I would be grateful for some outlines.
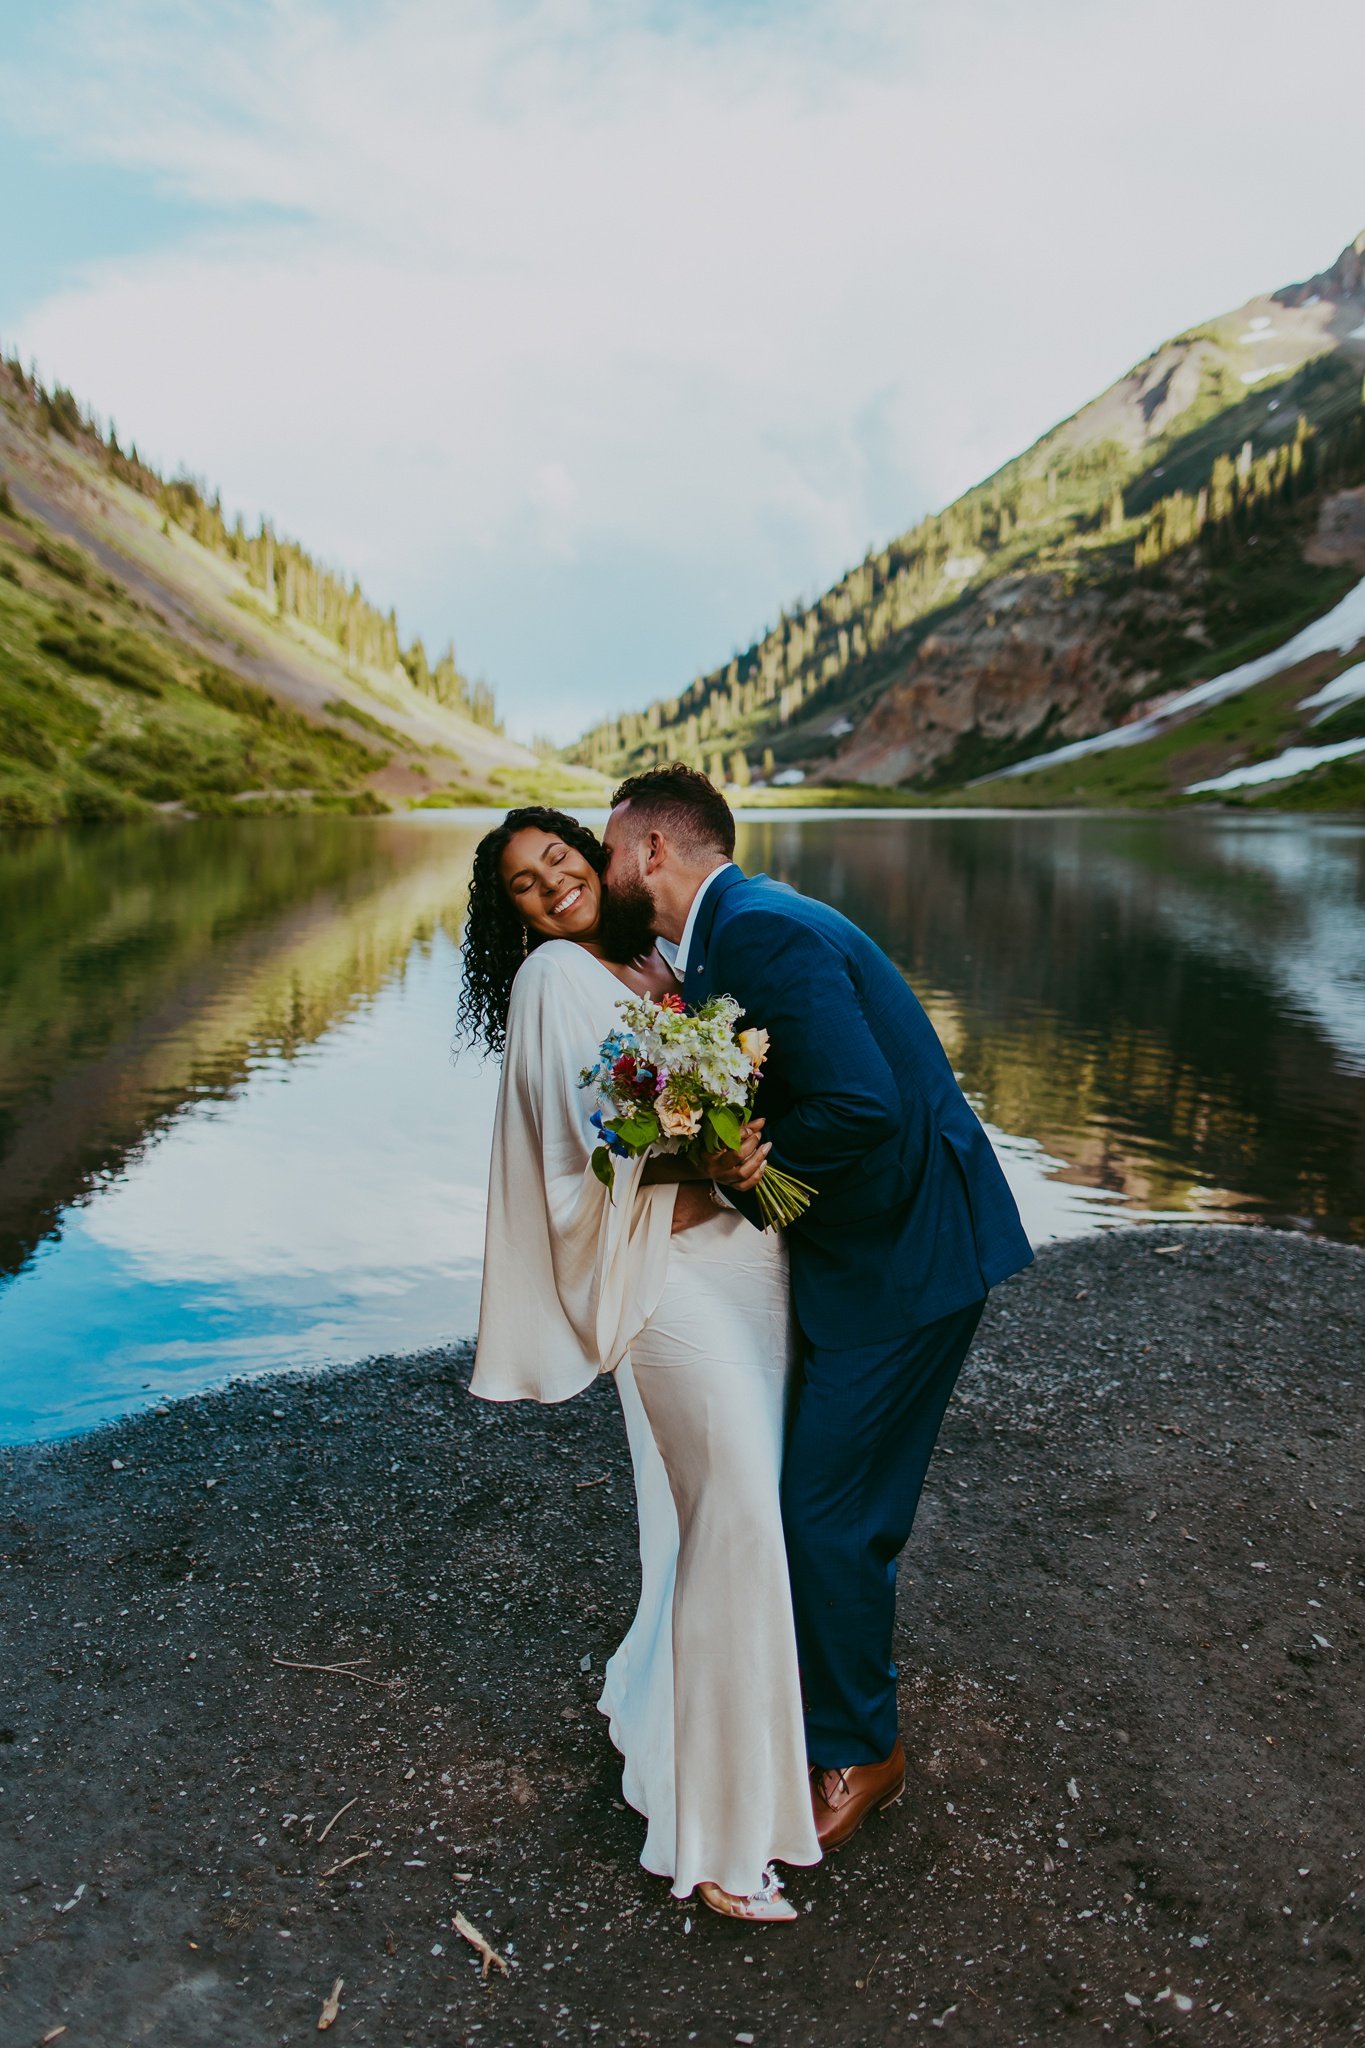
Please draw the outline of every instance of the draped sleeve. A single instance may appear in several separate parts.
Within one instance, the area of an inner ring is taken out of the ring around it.
[[[597,1101],[578,1079],[617,1020],[616,1005],[627,992],[601,964],[570,941],[549,941],[531,953],[513,982],[492,1149],[478,1343],[471,1392],[484,1399],[558,1402],[583,1389],[601,1371],[613,1371],[658,1305],[667,1272],[675,1185],[643,1186],[643,1160],[614,1160],[615,1185],[609,1194],[588,1163],[598,1135],[589,1122]]]

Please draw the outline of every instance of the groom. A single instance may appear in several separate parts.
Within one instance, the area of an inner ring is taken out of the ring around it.
[[[752,1221],[759,1217],[750,1192],[768,1161],[817,1189],[811,1208],[788,1232],[799,1366],[783,1476],[783,1507],[802,1677],[816,1829],[825,1851],[843,1845],[873,1809],[893,1804],[905,1787],[892,1651],[896,1559],[907,1541],[941,1421],[991,1287],[1032,1259],[1014,1202],[984,1131],[962,1095],[933,1027],[898,970],[868,937],[836,911],[764,876],[746,877],[732,859],[736,826],[724,798],[702,774],[674,765],[631,777],[616,790],[605,836],[607,896],[626,920],[647,919],[691,1004],[728,992],[772,1039],[754,1119],[740,1152],[718,1155],[712,1170]]]

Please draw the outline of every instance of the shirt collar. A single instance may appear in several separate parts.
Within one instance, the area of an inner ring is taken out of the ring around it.
[[[700,884],[692,900],[680,940],[676,943],[660,938],[656,939],[656,947],[681,986],[687,971],[691,946],[700,905],[712,883],[735,863],[726,862],[709,873]]]

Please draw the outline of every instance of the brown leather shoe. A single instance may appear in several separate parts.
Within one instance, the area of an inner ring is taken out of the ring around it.
[[[889,1757],[879,1764],[834,1768],[810,1767],[811,1795],[816,1832],[822,1851],[826,1853],[845,1845],[873,1809],[884,1810],[896,1804],[904,1794],[906,1771],[903,1747],[898,1738]]]

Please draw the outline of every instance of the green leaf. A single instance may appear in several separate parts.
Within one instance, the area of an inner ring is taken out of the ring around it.
[[[709,1110],[707,1118],[715,1135],[717,1146],[723,1149],[738,1150],[741,1143],[742,1125],[736,1112],[727,1106],[719,1105]]]
[[[649,1111],[614,1124],[612,1127],[623,1141],[636,1152],[659,1140],[662,1134],[656,1113]]]
[[[590,1164],[595,1175],[609,1190],[614,1191],[614,1172],[607,1146],[599,1146],[592,1152]]]

